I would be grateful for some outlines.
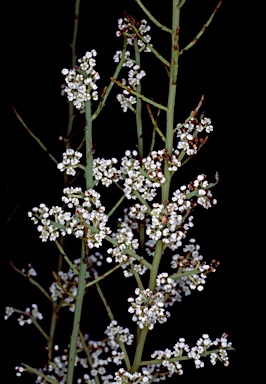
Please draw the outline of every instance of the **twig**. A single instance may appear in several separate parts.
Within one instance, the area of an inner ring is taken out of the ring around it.
[[[141,94],[138,93],[131,88],[125,85],[119,81],[118,81],[112,77],[111,76],[111,81],[112,81],[122,88],[129,92],[130,93],[134,94],[134,95],[143,100],[154,106],[164,110],[167,111],[167,107],[164,106],[155,102]]]
[[[193,40],[186,46],[180,51],[180,55],[185,51],[186,51],[195,45],[196,43],[206,30],[208,26],[209,26],[213,19],[216,13],[222,4],[223,0],[220,0],[216,7],[215,8],[212,14],[208,20],[204,25],[203,27]]]
[[[140,7],[152,22],[158,27],[162,30],[167,32],[172,33],[172,30],[167,27],[163,25],[156,19],[152,15],[148,10],[143,4],[140,0],[136,0],[136,1]]]
[[[53,161],[57,164],[58,164],[58,162],[54,157],[49,151],[47,148],[41,141],[28,127],[22,118],[17,111],[15,107],[11,104],[11,106],[16,116],[20,122],[26,130],[34,139],[39,145]]]

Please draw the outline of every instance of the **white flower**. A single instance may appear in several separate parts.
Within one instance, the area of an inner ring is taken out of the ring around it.
[[[66,85],[63,94],[67,97],[70,102],[73,102],[74,106],[82,112],[84,112],[85,108],[85,102],[92,99],[94,100],[98,100],[98,95],[96,82],[100,77],[98,73],[94,69],[96,62],[94,58],[97,54],[95,50],[87,52],[82,58],[78,60],[80,68],[76,67],[70,70],[63,68],[62,73],[65,77]],[[81,72],[80,74],[79,69]]]

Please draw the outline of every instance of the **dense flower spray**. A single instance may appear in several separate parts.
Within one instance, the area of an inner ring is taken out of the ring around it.
[[[162,57],[151,42],[151,27],[145,18],[138,22],[128,15],[119,19],[116,36],[124,40],[123,50],[117,50],[113,57],[117,68],[109,86],[105,87],[99,98],[96,82],[101,78],[96,69],[96,50],[87,51],[73,68],[61,70],[65,80],[62,92],[70,106],[85,116],[85,134],[80,145],[75,149],[68,144],[57,166],[58,170],[65,173],[68,182],[63,187],[62,204],[49,207],[44,203],[32,208],[28,215],[36,227],[42,242],[53,241],[66,262],[61,264],[58,271],[53,273],[54,280],[47,290],[37,282],[37,270],[30,265],[19,272],[38,288],[50,300],[53,309],[50,331],[42,329],[41,322],[47,314],[42,314],[37,304],[33,304],[24,311],[11,307],[6,307],[5,320],[17,312],[19,325],[34,324],[46,339],[48,354],[47,363],[37,370],[26,364],[16,367],[18,377],[25,371],[36,374],[36,383],[71,384],[152,383],[171,378],[174,374],[183,375],[184,360],[193,360],[197,369],[204,367],[204,360],[208,355],[213,366],[218,360],[228,367],[229,362],[227,352],[233,349],[226,333],[213,341],[205,332],[191,348],[182,336],[175,333],[177,342],[164,350],[156,350],[144,359],[147,333],[154,332],[169,319],[171,308],[194,291],[200,292],[204,289],[208,274],[216,271],[219,263],[214,259],[206,263],[200,253],[200,247],[190,233],[193,226],[194,211],[197,207],[208,209],[217,203],[211,190],[218,182],[218,173],[213,178],[213,182],[207,181],[207,175],[200,173],[187,184],[178,185],[178,178],[174,181],[180,168],[196,155],[213,129],[211,119],[202,115],[198,118],[198,112],[203,102],[203,96],[183,123],[175,124],[176,83],[179,55],[196,44],[196,40],[180,51],[178,45],[180,11],[186,0],[173,0],[173,23],[171,28],[161,25],[139,1],[144,12],[161,29],[171,34],[171,62]],[[137,130],[137,147],[126,149],[123,157],[107,159],[93,156],[92,124],[101,111],[115,83],[121,88],[116,97],[124,113],[130,113],[135,119]],[[100,286],[101,280],[109,278],[118,269],[122,269],[125,285],[128,280],[135,280],[135,287],[121,307],[133,319],[127,327],[120,325]],[[165,106],[144,95],[141,87],[148,73],[141,61],[142,53],[154,54],[165,66],[169,92],[168,104]],[[82,314],[83,298],[95,286],[109,318],[102,340],[95,340],[83,329]],[[73,316],[73,327],[69,342],[61,347],[53,342],[58,316],[66,307]],[[143,140],[142,107],[145,103],[153,128],[150,149],[144,154]],[[81,244],[80,257],[69,257],[66,239],[72,238]],[[110,188],[114,206],[108,213],[102,199],[101,192],[103,187]],[[221,0],[208,21],[209,24],[220,6]],[[166,115],[164,122],[158,120],[159,112]],[[167,256],[168,266],[160,260]],[[205,26],[199,33],[197,39],[206,30]],[[122,71],[126,71],[126,76],[122,78]],[[109,220],[113,214],[116,220]]]

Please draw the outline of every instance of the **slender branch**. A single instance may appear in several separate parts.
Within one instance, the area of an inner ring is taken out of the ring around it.
[[[112,81],[122,88],[128,91],[128,92],[133,94],[139,98],[154,106],[164,110],[167,111],[167,107],[164,106],[155,102],[150,99],[149,99],[143,95],[135,91],[131,88],[118,81],[112,77],[111,76],[111,81]]]
[[[124,249],[123,252],[124,252],[130,256],[131,256],[146,266],[150,269],[152,268],[152,265],[141,256],[140,256],[130,249]],[[107,235],[105,235],[105,240],[106,240],[116,246],[118,246],[119,245],[117,241],[111,237]],[[65,226],[59,223],[52,221],[50,221],[51,224],[58,228],[66,230],[65,229],[67,228]],[[99,229],[96,228],[87,224],[86,223],[86,228],[87,228],[96,233],[99,233]]]
[[[150,269],[152,268],[152,265],[141,256],[137,255],[135,252],[130,249],[124,249],[123,252],[134,258],[139,261],[139,262],[143,264]],[[108,241],[113,244],[117,246],[119,245],[117,241],[111,238],[110,236],[106,235],[105,238]],[[92,226],[91,228],[93,228]]]
[[[42,142],[28,127],[22,118],[17,111],[15,107],[11,104],[11,106],[16,116],[20,122],[26,130],[34,139],[38,144],[46,153],[52,160],[54,162],[57,164],[58,164],[58,162],[55,158],[49,151],[47,148]]]
[[[149,104],[146,104],[147,109],[153,125],[154,129],[159,135],[164,142],[165,142],[165,137],[161,131],[158,127],[157,123],[154,117],[150,107]]]
[[[32,316],[28,313],[24,311],[18,310],[20,309],[13,308],[14,312],[26,316],[31,320],[34,325],[46,340],[49,341],[49,336],[43,329],[36,320],[36,318]]]
[[[138,342],[136,350],[135,355],[134,361],[131,369],[131,373],[133,373],[137,371],[138,370],[141,363],[141,360],[145,343],[148,332],[148,328],[146,327],[145,327],[139,331]]]
[[[152,15],[148,10],[143,4],[140,0],[136,0],[136,1],[140,7],[152,22],[158,27],[162,30],[171,33],[172,31],[172,30],[163,25],[156,19]]]
[[[76,46],[78,30],[79,19],[80,5],[80,0],[75,0],[75,8],[74,25],[73,34],[72,43],[70,44],[72,52],[72,65],[73,69],[76,64],[77,55],[76,54]],[[74,104],[72,103],[71,103],[72,105]]]
[[[105,273],[92,281],[86,284],[86,288],[91,286],[97,283],[105,278],[110,274],[121,267],[121,266],[125,264],[123,263],[119,263],[121,264],[118,264],[113,268],[109,270]]]
[[[183,123],[177,126],[174,130],[175,133],[178,129],[179,129],[183,128],[191,119],[192,118],[196,116],[197,116],[198,112],[202,105],[204,100],[204,94],[203,94],[200,99],[198,105],[196,107],[186,119]]]
[[[138,272],[136,270],[135,272],[134,266],[131,266],[131,271],[133,274],[135,278],[138,285],[138,287],[140,290],[144,290],[144,287]]]
[[[108,87],[105,87],[102,93],[97,110],[93,113],[92,118],[91,116],[92,122],[98,116],[102,109],[105,105],[106,100],[115,82],[111,81]],[[118,65],[112,78],[116,80],[123,66],[124,62],[127,44],[127,39],[128,38],[124,37],[124,40],[122,52],[120,61]]]
[[[180,51],[180,55],[183,54],[184,51],[186,51],[195,45],[196,43],[206,30],[208,26],[209,26],[213,19],[216,13],[222,4],[223,0],[220,0],[216,7],[215,8],[212,14],[208,20],[204,25],[203,27],[193,40],[186,46]]]
[[[134,194],[138,199],[141,203],[147,207],[147,211],[150,215],[151,209],[148,203],[140,194],[137,190],[134,190]],[[141,170],[140,173],[142,173]]]
[[[60,252],[64,257],[65,260],[73,272],[77,275],[79,274],[79,273],[76,267],[75,266],[68,257],[65,252],[60,243],[56,240],[55,239],[55,243],[57,247]]]
[[[23,363],[22,365],[25,367],[27,372],[33,373],[38,376],[44,378],[48,383],[53,384],[58,384],[61,383],[57,380],[54,380],[45,375],[44,373],[34,368],[33,368],[27,364]]]
[[[50,363],[52,359],[53,347],[53,343],[56,326],[58,318],[58,312],[57,303],[55,302],[53,302],[53,311],[52,313],[50,327],[48,345],[47,343],[48,355],[48,363]]]
[[[136,108],[136,121],[137,133],[138,147],[139,157],[141,160],[144,156],[143,149],[143,140],[142,119],[142,104],[141,99],[137,97]],[[136,64],[140,67],[141,67],[140,58],[140,54],[137,39],[134,39],[134,47]],[[137,83],[136,92],[140,94],[141,94],[141,83],[140,81],[138,85]]]
[[[190,270],[182,272],[178,272],[169,276],[169,278],[173,279],[174,280],[178,280],[178,279],[183,277],[186,276],[195,275],[203,273],[202,271],[196,269],[194,270]]]
[[[130,16],[126,14],[126,16],[128,19],[130,23],[132,28],[141,41],[145,44],[156,57],[167,67],[170,67],[170,63],[160,54],[159,53],[153,46],[146,41],[145,37],[141,35],[138,29],[135,25],[133,20]]]
[[[179,28],[180,16],[180,4],[179,0],[173,0],[172,19],[172,31],[171,54],[171,64],[170,71],[169,88],[168,97],[167,114],[166,133],[165,150],[170,157],[172,153],[173,144],[174,132],[174,117],[175,105],[176,93],[177,81],[178,69],[179,47],[179,34],[180,26]],[[162,203],[168,201],[170,188],[171,177],[171,173],[169,169],[167,161],[165,161],[164,170],[164,175],[166,180],[162,188]]]
[[[94,188],[93,187],[93,171],[92,173],[93,165],[93,151],[92,132],[92,128],[91,107],[91,100],[89,100],[85,102],[85,106],[86,124],[85,130],[86,152],[86,168],[85,172],[86,178],[86,189]]]
[[[140,366],[147,365],[162,364],[161,363],[166,360],[162,359],[153,359],[155,360],[142,361],[140,364]],[[190,360],[194,358],[192,357],[190,357],[186,355],[187,356],[180,356],[172,358],[167,359],[167,361],[172,362]],[[220,351],[220,349],[213,349],[215,350],[210,350],[205,352],[200,355],[201,357],[205,357],[213,353],[214,353],[218,354]],[[232,347],[225,347],[224,349],[230,351],[235,349]]]
[[[115,320],[114,316],[108,303],[98,283],[97,282],[96,287],[97,291],[105,307],[109,317],[111,321]],[[124,359],[127,369],[130,370],[131,368],[131,366],[127,351],[125,347],[125,344],[120,340],[119,336],[117,336],[117,340],[122,351],[123,351],[124,355]]]
[[[16,267],[15,266],[11,260],[10,260],[8,264],[17,272],[20,274],[31,283],[31,284],[36,286],[44,295],[49,301],[52,301],[51,297],[47,291],[36,281],[31,277],[25,273],[20,270]]]
[[[85,292],[85,284],[86,280],[87,264],[88,249],[85,238],[82,242],[82,248],[79,273],[78,282],[77,294],[76,299],[74,316],[73,323],[72,332],[70,340],[69,354],[68,367],[67,375],[66,384],[72,384],[73,382],[74,369],[76,358],[76,350],[79,330],[81,317],[82,305]]]
[[[101,289],[99,284],[97,282],[96,284],[96,288],[99,295],[104,305],[107,312],[108,316],[109,317],[111,321],[115,320],[114,316],[108,303],[107,302],[107,301]]]
[[[79,337],[81,341],[83,349],[85,352],[87,356],[87,359],[90,365],[91,369],[93,369],[93,360],[89,349],[87,345],[83,335],[81,331],[79,329]],[[100,381],[97,374],[94,378],[96,382],[96,384],[100,384]]]
[[[155,247],[153,263],[152,264],[152,269],[150,273],[149,288],[153,292],[156,286],[156,280],[158,272],[160,262],[163,251],[163,244],[161,240],[158,240]]]
[[[82,305],[86,287],[86,275],[88,264],[87,265],[89,251],[86,239],[87,229],[84,233],[84,237],[82,241],[82,248],[80,262],[77,293],[75,307],[74,317],[71,337],[70,342],[69,353],[68,368],[67,375],[66,384],[73,384],[73,379],[75,363],[76,351],[80,321],[81,317]],[[86,190],[93,188],[93,154],[92,131],[91,106],[91,100],[85,102],[85,107],[86,125],[85,130],[86,152]]]
[[[115,212],[118,207],[122,202],[125,198],[125,195],[122,195],[122,196],[111,210],[112,211],[109,211],[108,215],[107,213],[108,218]]]

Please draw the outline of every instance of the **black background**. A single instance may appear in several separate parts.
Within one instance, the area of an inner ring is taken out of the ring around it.
[[[194,47],[183,55],[180,62],[177,103],[177,122],[182,121],[197,104],[201,94],[205,93],[204,112],[213,122],[214,130],[204,148],[180,173],[180,183],[188,182],[200,173],[207,173],[211,182],[216,170],[220,175],[220,182],[213,192],[219,203],[209,211],[199,209],[195,215],[195,236],[201,246],[202,253],[206,260],[217,259],[222,263],[216,273],[210,276],[202,293],[196,292],[175,308],[168,323],[150,337],[151,345],[157,348],[171,347],[179,337],[185,337],[192,345],[203,332],[215,338],[227,331],[236,351],[229,354],[230,364],[227,368],[220,365],[197,370],[190,364],[183,364],[184,377],[175,376],[172,382],[189,383],[247,382],[258,383],[263,382],[263,363],[265,359],[265,267],[264,233],[265,229],[265,121],[265,74],[263,56],[265,49],[265,5],[253,2],[243,7],[242,3],[225,0],[210,27]],[[63,176],[27,133],[15,117],[10,105],[12,103],[30,128],[59,160],[64,148],[58,138],[67,124],[67,106],[59,92],[63,82],[62,67],[71,68],[70,47],[75,2],[49,1],[44,3],[22,2],[16,0],[5,5],[3,15],[5,22],[2,28],[2,102],[2,169],[3,189],[2,208],[1,297],[0,306],[2,319],[7,305],[24,309],[40,299],[37,290],[31,287],[5,263],[11,258],[19,268],[26,267],[30,261],[39,272],[40,281],[49,286],[53,280],[50,272],[56,264],[56,250],[52,244],[42,244],[34,227],[27,217],[27,211],[44,201],[47,205],[59,204]],[[134,1],[120,0],[111,2],[81,2],[80,28],[77,49],[79,57],[92,48],[98,52],[96,69],[101,75],[99,89],[106,85],[115,68],[112,58],[116,50],[120,49],[122,42],[115,37],[118,18],[123,17],[123,9],[137,18],[145,17]],[[4,384],[34,382],[28,375],[20,379],[15,377],[14,366],[23,361],[37,367],[45,353],[41,336],[31,327],[20,328],[14,315],[7,321],[1,320],[1,347],[3,354],[0,365],[0,382]],[[94,138],[96,145],[96,156],[122,156],[126,149],[133,149],[136,143],[130,114],[123,114],[114,97],[118,89],[114,88],[113,97],[95,123]],[[181,13],[181,48],[193,38],[211,13],[217,3],[213,0],[202,2],[188,0]],[[164,72],[160,65],[153,65],[152,54],[147,54],[146,87],[152,86],[154,99],[163,101],[166,86]],[[171,2],[155,2],[144,2],[162,23],[170,25]],[[119,282],[110,288],[109,282],[103,282],[103,288],[110,297],[117,297],[114,307],[119,313],[119,307],[128,296],[131,288],[121,288]],[[151,34],[153,43],[167,58],[167,34],[152,26]],[[95,338],[102,337],[102,329],[96,327],[105,315],[97,306],[89,309],[98,315],[88,321],[94,328]],[[68,337],[67,329],[63,329],[60,337]],[[42,313],[47,309],[43,303]]]

